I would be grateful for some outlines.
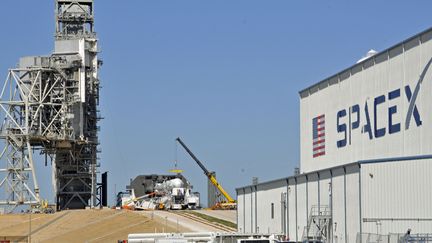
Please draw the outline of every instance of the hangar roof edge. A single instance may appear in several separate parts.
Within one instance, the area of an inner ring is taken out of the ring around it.
[[[359,160],[359,161],[346,164],[332,167],[315,171],[313,171],[297,175],[286,177],[268,181],[262,182],[255,185],[249,185],[237,188],[236,187],[236,192],[237,192],[244,189],[263,185],[270,184],[282,181],[286,181],[288,180],[311,175],[339,169],[344,168],[348,168],[354,166],[359,166],[359,167],[363,164],[376,164],[374,163],[399,162],[404,161],[415,160],[432,159],[432,154],[427,154],[425,155],[409,156],[384,158],[364,160]]]
[[[321,81],[310,86],[300,91],[299,92],[300,98],[302,99],[309,96],[317,91],[324,89],[329,86],[329,83],[331,79],[340,79],[340,75],[341,75],[346,72],[351,70],[356,67],[362,66],[367,62],[371,60],[374,60],[376,57],[389,52],[391,50],[399,47],[414,39],[418,38],[428,33],[432,32],[432,27],[429,28],[392,46],[376,54],[375,55],[365,59],[360,62],[353,65],[337,73],[326,78]],[[423,43],[427,41],[422,42]],[[322,88],[320,87],[323,86]]]

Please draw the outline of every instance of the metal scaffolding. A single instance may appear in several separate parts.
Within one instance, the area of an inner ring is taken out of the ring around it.
[[[0,94],[0,111],[4,119],[0,129],[0,138],[6,143],[0,155],[1,166],[0,173],[0,189],[4,190],[0,204],[8,206],[11,211],[17,206],[37,204],[41,201],[33,157],[36,150],[45,158],[45,165],[49,160],[52,165],[53,184],[56,197],[57,210],[91,207],[98,205],[97,183],[96,174],[98,165],[97,161],[98,145],[98,121],[99,87],[98,70],[102,62],[97,58],[98,50],[96,35],[94,28],[93,0],[56,0],[56,29],[55,52],[50,56],[22,57],[18,68],[10,69]]]

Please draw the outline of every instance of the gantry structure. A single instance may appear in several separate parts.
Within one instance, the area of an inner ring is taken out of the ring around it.
[[[0,129],[0,138],[6,143],[0,154],[0,187],[1,205],[7,206],[10,210],[20,205],[29,205],[41,203],[40,190],[34,163],[52,163],[52,178],[57,209],[77,209],[96,206],[99,202],[97,190],[98,146],[98,121],[99,87],[98,70],[102,63],[98,58],[98,42],[94,28],[94,0],[55,0],[56,22],[54,52],[49,56],[22,57],[17,68],[10,69],[0,92],[0,110],[3,120]]]

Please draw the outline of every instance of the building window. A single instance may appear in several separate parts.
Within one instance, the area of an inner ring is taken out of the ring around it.
[[[271,203],[271,219],[274,219],[274,203]]]

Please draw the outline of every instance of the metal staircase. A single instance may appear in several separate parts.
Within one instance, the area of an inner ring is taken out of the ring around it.
[[[308,220],[307,226],[304,228],[302,240],[305,241],[321,241],[326,242],[330,237],[331,227],[332,223],[330,206],[324,205],[319,206],[314,204],[311,209]]]

